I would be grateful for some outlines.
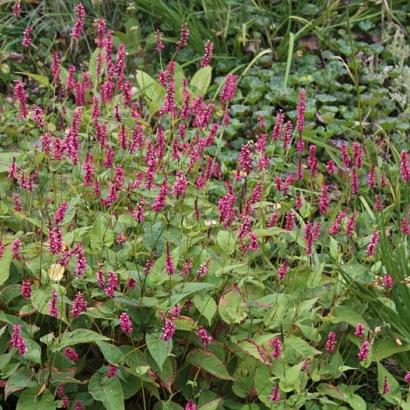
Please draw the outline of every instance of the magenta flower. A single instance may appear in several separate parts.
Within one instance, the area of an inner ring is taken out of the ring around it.
[[[407,183],[410,182],[410,167],[409,156],[407,151],[401,151],[400,156],[400,173],[403,180],[403,181]]]
[[[407,370],[406,376],[405,374],[404,381],[408,384],[410,384],[410,370],[408,372]]]
[[[248,175],[250,174],[253,168],[252,161],[252,152],[249,144],[244,144],[246,145],[243,145],[240,151],[239,158],[239,169]]]
[[[189,259],[185,261],[182,267],[180,274],[182,277],[186,277],[189,275],[190,271],[192,268],[193,264],[191,259]]]
[[[174,321],[164,316],[163,320],[163,324],[161,340],[168,341],[172,338],[174,334],[176,329],[175,326]]]
[[[29,112],[27,104],[27,96],[26,94],[24,85],[22,81],[18,80],[17,79],[14,83],[13,96],[16,101],[18,101],[19,105],[20,113],[19,115],[21,119],[26,119],[29,113]],[[10,171],[9,174],[10,176]]]
[[[202,346],[206,349],[211,342],[212,344],[213,338],[209,333],[208,333],[206,329],[201,327],[197,332],[197,334],[201,341]]]
[[[11,344],[14,348],[18,349],[20,355],[22,356],[28,351],[24,340],[22,336],[21,335],[21,326],[18,324],[13,324],[13,330],[11,338]]]
[[[304,116],[306,109],[306,93],[304,89],[301,89],[299,93],[299,98],[296,110],[297,114],[297,117],[296,128],[299,134],[302,134],[304,127]]]
[[[185,410],[195,410],[197,409],[196,405],[192,400],[188,400],[185,405]]]
[[[363,152],[361,144],[356,142],[353,142],[352,144],[353,158],[353,162],[355,167],[357,168],[361,168],[363,165]]]
[[[329,234],[334,235],[338,234],[340,232],[341,224],[342,220],[346,217],[346,212],[342,211],[340,211],[331,225],[329,229]]]
[[[377,247],[379,243],[380,239],[380,235],[378,231],[374,231],[371,236],[367,249],[367,256],[370,257],[374,256],[376,253]]]
[[[66,347],[63,352],[65,357],[70,360],[74,362],[76,362],[79,360],[79,356],[76,351],[72,348],[70,347]]]
[[[85,13],[85,9],[82,3],[80,1],[75,7],[76,20],[73,27],[72,26],[71,36],[75,39],[79,39],[83,31],[84,27]]]
[[[375,166],[372,166],[372,167],[368,174],[367,179],[368,184],[369,188],[374,189],[376,186],[376,170]]]
[[[407,236],[410,235],[410,227],[408,218],[402,218],[400,225],[402,233]]]
[[[52,289],[51,294],[51,298],[48,305],[49,311],[50,316],[57,318],[58,314],[57,303],[58,298],[58,294],[56,290],[54,289]]]
[[[210,65],[211,60],[213,55],[213,49],[214,45],[213,45],[212,41],[208,40],[205,42],[204,49],[204,53],[202,57],[200,62],[200,66],[203,67]]]
[[[354,334],[356,337],[363,338],[365,335],[365,328],[363,324],[359,323],[358,323],[355,328],[355,330]]]
[[[165,47],[165,46],[162,40],[161,32],[158,30],[157,29],[155,34],[156,36],[156,49],[160,54]]]
[[[225,80],[220,93],[220,100],[222,103],[226,103],[232,100],[236,94],[238,77],[237,76],[232,74],[228,74]]]
[[[107,296],[107,297],[112,298],[114,295],[114,291],[118,289],[119,285],[119,282],[118,277],[116,273],[112,271],[111,270],[108,274],[108,284],[105,289],[104,289]]]
[[[31,297],[32,290],[31,286],[31,282],[29,280],[25,279],[26,280],[23,280],[21,287],[21,295],[22,295],[24,299],[29,300]]]
[[[332,175],[336,172],[337,168],[336,169],[336,164],[330,159],[331,160],[327,161],[326,166],[327,173],[330,175]]]
[[[107,376],[108,378],[112,378],[116,376],[118,369],[116,366],[110,363],[111,364],[108,364],[107,372]]]
[[[348,237],[351,237],[355,231],[356,229],[356,216],[354,212],[348,219],[346,225],[346,233]]]
[[[234,208],[236,201],[236,197],[232,192],[228,192],[226,195],[219,200],[218,204],[220,216],[220,221],[226,228],[230,226],[234,220],[235,216]]]
[[[384,378],[383,389],[383,395],[384,395],[388,394],[391,390],[391,386],[387,379],[387,377]]]
[[[368,340],[365,340],[361,345],[359,349],[358,358],[361,361],[363,361],[367,359],[369,355],[369,352],[370,344]]]
[[[284,280],[289,269],[289,264],[287,260],[284,260],[280,266],[279,265],[278,272],[278,277],[280,281]]]
[[[74,407],[74,410],[84,410],[85,408],[82,401],[81,400],[77,400]]]
[[[73,317],[79,317],[81,313],[85,312],[87,308],[87,303],[84,299],[83,293],[82,292],[78,292],[75,297],[75,298],[72,303],[71,313]]]
[[[330,201],[329,196],[329,187],[325,184],[324,184],[321,189],[321,191],[319,199],[319,210],[322,215],[324,215],[327,213],[329,206]]]
[[[356,168],[353,168],[350,175],[350,179],[351,189],[352,195],[357,195],[359,191],[359,183],[358,174]]]
[[[141,223],[145,220],[143,201],[140,201],[136,206],[134,209],[133,214],[133,216],[136,222]]]
[[[309,154],[307,160],[307,166],[310,171],[312,175],[315,175],[317,171],[318,161],[316,157],[316,146],[312,144],[312,145],[309,146]]]
[[[207,263],[203,263],[205,264],[201,264],[198,269],[196,274],[197,279],[203,278],[208,272],[208,267]]]
[[[272,348],[271,357],[274,359],[279,359],[282,353],[282,343],[279,337],[273,337],[269,342]]]
[[[119,317],[121,330],[126,334],[130,336],[133,330],[133,328],[131,320],[126,312],[122,312]]]
[[[13,259],[19,260],[22,259],[21,251],[21,247],[22,243],[20,239],[17,238],[12,242],[11,247],[12,255]]]
[[[331,331],[331,332],[328,333],[327,340],[325,346],[326,350],[330,353],[334,352],[336,346],[337,340],[337,338],[336,333],[335,333]]]
[[[168,191],[168,185],[167,181],[165,181],[161,184],[159,192],[156,198],[155,199],[152,207],[153,211],[158,213],[160,211],[165,207],[166,203],[166,199]]]
[[[6,246],[5,248],[5,242],[4,244],[3,240],[0,239],[0,260],[3,256],[5,251]]]
[[[62,228],[58,225],[52,225],[50,224],[49,228],[49,232],[48,247],[50,252],[55,255],[61,252],[63,249]]]
[[[170,249],[170,245],[168,241],[166,244],[166,253],[165,268],[168,275],[173,275],[171,274],[175,273],[175,266],[173,261],[172,256]]]
[[[21,13],[21,5],[20,0],[16,0],[12,8],[12,13],[14,17],[19,17]]]
[[[389,274],[387,274],[383,276],[383,287],[388,290],[391,290],[393,287],[393,283],[394,285],[393,277]]]
[[[188,25],[185,23],[184,23],[181,28],[180,31],[180,37],[177,43],[177,50],[183,49],[187,44],[188,42],[190,32],[189,31]]]
[[[24,48],[28,48],[31,44],[32,42],[31,35],[33,31],[33,28],[30,26],[26,28],[23,33],[23,39],[22,44]]]
[[[320,234],[320,223],[315,223],[313,224],[310,222],[305,225],[304,237],[305,243],[305,248],[306,254],[311,257],[313,253],[313,249],[315,241],[319,238]]]
[[[77,259],[77,263],[76,265],[75,272],[78,277],[82,277],[84,275],[86,267],[86,262],[85,253],[83,247],[81,243],[78,243],[75,247],[72,254],[76,255]]]
[[[275,385],[272,389],[272,391],[269,397],[269,399],[273,402],[279,402],[281,398],[281,394],[280,390],[279,385]]]
[[[178,171],[176,174],[176,179],[174,185],[172,189],[173,193],[176,197],[176,198],[180,198],[184,193],[188,185],[188,183],[187,179],[185,175],[182,171]]]

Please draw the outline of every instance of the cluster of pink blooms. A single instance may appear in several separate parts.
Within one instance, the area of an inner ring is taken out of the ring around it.
[[[282,353],[282,342],[280,338],[278,337],[274,337],[269,341],[270,345],[272,348],[271,357],[274,359],[279,359]]]
[[[13,324],[13,330],[11,338],[11,345],[18,350],[20,355],[23,356],[27,351],[26,343],[25,342],[21,334],[21,326],[18,324]]]
[[[336,346],[337,340],[337,338],[336,333],[331,331],[332,332],[329,332],[327,336],[327,340],[325,345],[326,351],[330,353],[334,352]]]
[[[345,232],[352,250],[356,231],[357,212],[336,209],[334,215],[331,202],[337,197],[337,187],[330,182],[332,176],[344,177],[349,184],[351,196],[357,196],[367,176],[367,187],[375,191],[388,185],[388,178],[374,165],[365,175],[364,148],[357,142],[341,144],[338,160],[319,161],[320,153],[316,145],[305,146],[303,135],[305,129],[306,91],[301,89],[296,109],[296,124],[289,120],[281,111],[277,113],[274,127],[269,131],[263,118],[259,118],[254,144],[249,142],[241,147],[235,174],[223,182],[223,167],[210,149],[230,120],[229,105],[236,95],[238,76],[230,74],[226,77],[216,103],[209,102],[189,90],[188,81],[183,81],[182,90],[177,89],[177,64],[172,59],[159,74],[158,81],[164,92],[163,103],[157,111],[160,125],[148,122],[147,108],[136,97],[133,85],[127,78],[127,52],[124,44],[118,44],[117,53],[113,53],[113,34],[103,19],[98,19],[96,44],[99,51],[95,73],[81,72],[72,64],[64,78],[62,60],[58,53],[52,53],[50,70],[57,97],[74,106],[71,115],[61,112],[62,125],[55,134],[46,131],[45,108],[29,105],[24,83],[15,80],[13,92],[21,120],[32,118],[37,131],[41,134],[39,148],[49,164],[71,164],[83,184],[82,201],[94,201],[117,220],[122,211],[131,216],[141,230],[152,215],[160,221],[175,199],[185,206],[187,193],[195,192],[193,215],[198,222],[209,211],[201,208],[200,194],[213,179],[225,183],[226,188],[216,200],[213,219],[219,218],[219,227],[235,232],[241,257],[247,252],[257,252],[264,244],[256,229],[262,207],[257,204],[277,196],[291,205],[275,207],[262,228],[281,227],[287,235],[304,226],[301,254],[314,256],[319,238],[327,233],[334,236]],[[56,203],[50,200],[55,214],[49,212],[47,246],[50,257],[68,270],[75,264],[73,271],[75,280],[88,282],[87,260],[91,269],[94,255],[88,255],[88,241],[63,244],[64,230],[74,226],[64,222],[69,206],[67,202]],[[104,298],[113,299],[117,291],[131,292],[138,284],[129,274],[126,282],[101,261],[95,274],[99,294]],[[26,174],[12,159],[8,171],[8,179],[18,189],[33,193],[37,188],[39,173]],[[182,279],[192,274],[193,260],[188,257],[181,267],[173,257],[173,242],[167,240],[164,253],[164,269],[171,279],[178,270]],[[162,341],[170,341],[174,336],[181,306],[177,305],[162,315]],[[272,159],[269,145],[272,141],[288,155],[289,167],[270,175]],[[371,345],[363,325],[358,323],[353,334],[361,341],[358,357],[361,362],[369,358]],[[72,38],[79,39],[84,31],[86,13],[82,2],[75,6],[76,19],[71,32]],[[73,296],[70,313],[75,319],[87,310],[87,301],[82,291],[77,291]],[[305,176],[313,181],[323,176],[324,180],[311,203],[300,185]],[[11,344],[22,356],[27,350],[20,325],[14,323]],[[410,164],[407,150],[400,153],[400,178],[406,183],[410,183]],[[371,234],[367,249],[367,257],[376,257],[382,231],[375,229]],[[282,338],[275,337],[269,341],[270,361],[282,358]],[[278,280],[285,286],[290,263],[295,259],[277,259]],[[120,329],[127,337],[133,334],[133,323],[127,312],[121,312],[119,316]],[[59,293],[53,288],[48,306],[49,315],[58,318]],[[205,44],[200,67],[210,66],[214,45],[209,39]],[[15,238],[11,244],[12,258],[23,263],[22,240]],[[213,336],[201,326],[196,333],[205,350],[213,341]],[[181,26],[177,50],[185,48],[189,39],[188,25]],[[32,281],[23,278],[20,291],[26,301],[32,297]],[[196,270],[196,280],[202,280],[212,271],[207,259]],[[330,353],[336,351],[337,333],[328,332],[325,350]],[[158,256],[153,254],[145,256],[143,274],[148,276]],[[25,211],[20,194],[15,192],[11,195],[15,212]],[[384,209],[384,195],[378,191],[374,196],[374,208],[380,212]],[[131,234],[117,231],[116,247],[125,246]],[[144,165],[140,168],[129,170],[126,165],[127,154]],[[78,362],[79,354],[68,346],[63,353],[69,361]],[[280,384],[275,384],[269,397],[274,403],[281,400]],[[400,233],[410,235],[408,214],[400,220]],[[23,34],[23,46],[29,48],[33,29],[29,26]],[[390,291],[394,283],[390,274],[382,278],[383,286]],[[109,362],[106,376],[110,378],[117,376],[118,368]],[[160,53],[165,47],[159,30],[156,34],[156,48]],[[302,218],[303,207],[313,205],[313,211]],[[20,15],[20,3],[16,1],[12,11],[15,16]],[[62,390],[63,408],[69,406],[69,399]],[[195,410],[196,404],[189,400],[184,409]],[[391,388],[385,379],[383,391],[386,395]],[[0,240],[0,258],[5,251],[5,244]],[[268,185],[263,178],[266,173],[272,177]],[[175,129],[166,128],[168,121],[175,125]],[[75,408],[83,408],[83,404],[77,400]],[[404,379],[410,385],[410,371]],[[150,193],[144,199],[139,191]],[[173,165],[168,173],[167,160]],[[89,115],[92,121],[84,127]],[[219,111],[224,113],[216,120]]]
[[[66,358],[74,362],[76,362],[79,360],[79,356],[77,352],[72,348],[70,347],[68,347],[64,349],[63,353]]]
[[[370,342],[367,340],[365,340],[360,346],[358,355],[358,359],[361,361],[365,361],[368,358],[370,349]]]
[[[209,334],[205,328],[200,328],[197,332],[198,337],[199,337],[204,348],[207,348],[210,343],[212,343],[213,339],[213,337]]]
[[[185,410],[197,410],[197,407],[194,401],[190,400],[188,401],[187,402],[185,406]]]
[[[133,330],[133,328],[131,320],[126,312],[122,312],[120,315],[119,319],[120,321],[120,327],[122,331],[126,334],[130,336]]]
[[[86,12],[85,14],[85,9],[82,3],[80,1],[75,7],[76,20],[73,27],[72,28],[71,34],[74,39],[79,39],[84,29],[84,23]]]

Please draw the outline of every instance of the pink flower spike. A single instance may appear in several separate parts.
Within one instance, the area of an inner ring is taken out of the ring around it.
[[[337,341],[336,338],[337,338],[336,333],[332,332],[329,332],[327,338],[326,344],[325,346],[326,350],[330,353],[334,352],[336,345]]]
[[[130,336],[133,330],[132,324],[131,320],[126,312],[122,312],[120,315],[119,320],[120,318],[120,326],[122,331],[129,336]]]
[[[33,28],[30,26],[26,28],[23,33],[23,39],[22,44],[24,48],[28,48],[31,44],[32,42],[31,35],[33,31]]]
[[[213,46],[214,48],[212,41],[208,40],[205,42],[204,49],[204,53],[202,59],[201,57],[200,65],[201,67],[205,67],[209,65],[210,65],[211,60],[213,55]]]
[[[11,338],[11,344],[14,348],[18,349],[20,356],[22,356],[28,351],[24,340],[22,336],[21,335],[21,326],[18,324],[13,324],[13,330]]]

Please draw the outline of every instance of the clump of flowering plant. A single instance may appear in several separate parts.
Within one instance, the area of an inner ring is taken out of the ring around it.
[[[342,143],[338,149],[315,139],[312,126],[304,122],[307,102],[306,90],[300,90],[295,122],[279,110],[272,129],[260,118],[252,138],[240,148],[234,164],[227,160],[224,130],[231,120],[230,106],[235,98],[238,77],[231,74],[222,81],[218,99],[206,98],[212,78],[213,43],[206,40],[199,70],[189,79],[174,59],[153,76],[128,64],[125,44],[114,42],[114,34],[101,18],[97,23],[96,47],[87,66],[66,65],[63,57],[53,52],[50,62],[50,80],[45,83],[45,106],[34,100],[29,87],[19,79],[13,86],[17,122],[32,145],[13,156],[2,184],[0,282],[4,288],[0,302],[7,305],[0,317],[3,352],[0,356],[0,372],[9,385],[6,396],[15,395],[20,409],[38,399],[44,408],[92,408],[97,401],[110,410],[131,407],[157,408],[156,403],[177,408],[216,408],[226,400],[236,409],[251,401],[262,408],[315,406],[315,402],[362,403],[357,387],[344,384],[355,367],[364,370],[377,356],[372,355],[389,336],[372,330],[359,309],[353,310],[353,300],[343,286],[343,275],[364,266],[374,277],[383,278],[382,254],[387,238],[382,222],[370,208],[375,198],[394,199],[389,186],[394,181],[407,193],[410,171],[407,151],[403,150],[388,174],[359,141]],[[86,10],[80,2],[76,7],[72,38],[80,42],[86,21]],[[389,229],[405,241],[408,203],[396,203],[402,214]],[[402,396],[391,388],[388,372],[381,364],[384,396],[395,403]],[[176,51],[186,46],[190,31],[183,26]],[[388,281],[389,296],[395,294],[396,278]],[[161,54],[164,44],[158,31],[156,49]],[[372,278],[364,276],[359,279],[373,287]],[[29,31],[24,33],[24,42],[30,45]],[[376,211],[384,213],[381,200]],[[16,384],[14,373],[24,385]],[[341,393],[335,396],[334,383]]]

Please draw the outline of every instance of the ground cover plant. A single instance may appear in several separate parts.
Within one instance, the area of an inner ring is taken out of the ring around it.
[[[408,287],[409,268],[408,259],[410,166],[406,128],[384,129],[384,141],[358,126],[346,138],[331,142],[333,116],[320,113],[320,123],[305,120],[318,114],[311,106],[309,83],[282,106],[273,94],[272,119],[262,111],[247,119],[232,150],[235,121],[242,121],[235,103],[239,78],[233,73],[213,82],[213,43],[207,39],[193,76],[177,62],[189,39],[189,27],[182,25],[176,47],[167,51],[160,32],[155,33],[160,72],[148,72],[129,62],[126,45],[113,41],[113,33],[103,18],[95,23],[95,50],[78,65],[71,64],[70,52],[80,45],[89,20],[82,4],[77,3],[68,51],[52,51],[46,64],[48,73],[28,73],[8,85],[14,98],[4,108],[3,117],[14,121],[13,130],[0,155],[1,232],[0,251],[0,376],[3,407],[23,410],[35,404],[40,408],[175,409],[323,409],[409,408],[410,330],[406,318],[410,297]],[[23,46],[30,50],[34,45],[26,29]],[[18,1],[12,10],[18,19]],[[243,80],[243,90],[253,91]]]

